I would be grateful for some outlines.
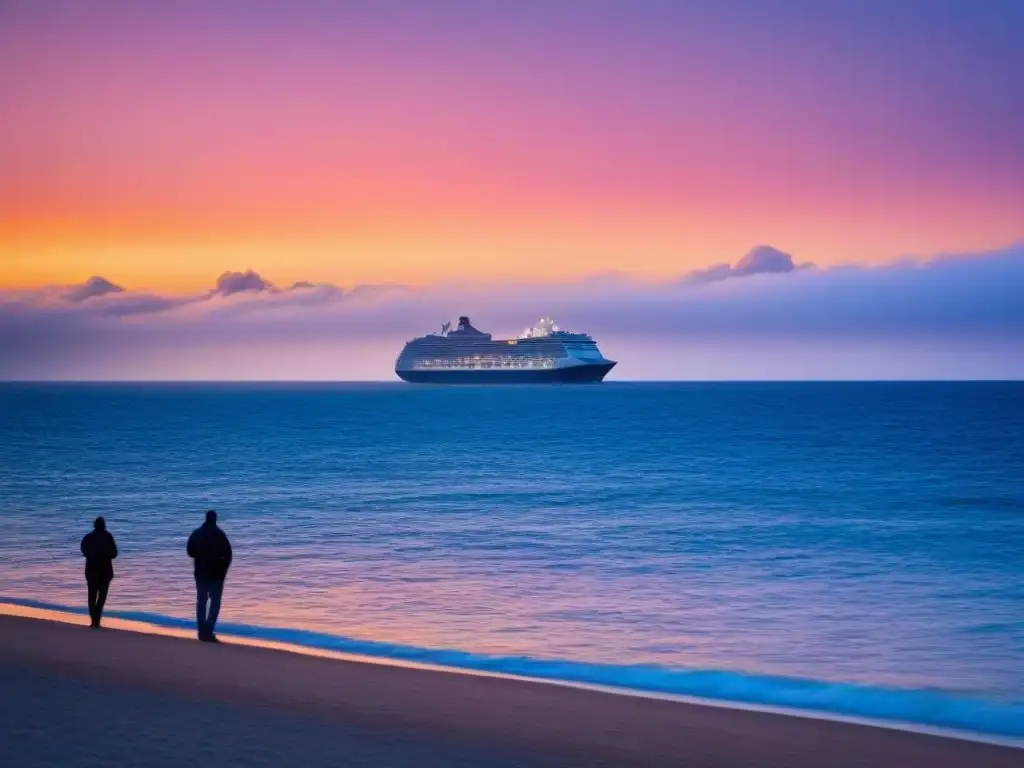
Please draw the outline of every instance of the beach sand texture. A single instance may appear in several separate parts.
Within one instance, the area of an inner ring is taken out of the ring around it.
[[[899,766],[1017,768],[1024,763],[1022,750],[885,728],[620,695],[526,681],[318,657],[244,645],[209,645],[177,637],[113,629],[93,631],[79,625],[15,616],[0,616],[0,719],[6,766],[155,766],[179,764],[257,766],[620,766]]]

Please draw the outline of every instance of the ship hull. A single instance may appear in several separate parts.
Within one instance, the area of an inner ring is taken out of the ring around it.
[[[609,361],[601,364],[578,365],[538,370],[493,369],[489,370],[409,370],[396,369],[396,374],[403,380],[410,383],[431,384],[512,384],[599,383],[617,363]]]

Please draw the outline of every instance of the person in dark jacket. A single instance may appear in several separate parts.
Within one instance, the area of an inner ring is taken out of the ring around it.
[[[86,558],[85,575],[88,591],[88,605],[92,628],[99,628],[110,584],[114,575],[112,562],[118,555],[115,539],[106,529],[105,519],[101,516],[94,520],[94,530],[84,536],[80,544],[81,553]]]
[[[197,620],[198,638],[205,642],[218,642],[214,632],[222,597],[224,582],[232,560],[232,550],[227,536],[217,525],[217,513],[211,510],[206,513],[205,523],[194,531],[188,539],[187,552],[194,561],[194,571],[197,593]]]

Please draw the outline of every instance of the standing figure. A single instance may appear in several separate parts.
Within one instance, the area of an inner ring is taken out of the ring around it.
[[[96,629],[100,628],[102,615],[110,584],[114,575],[112,562],[118,555],[115,539],[106,529],[105,519],[101,516],[94,520],[94,530],[84,536],[80,544],[81,553],[86,558],[85,574],[88,591],[88,605],[92,628]]]
[[[199,640],[206,642],[218,642],[214,632],[222,597],[224,582],[232,560],[232,550],[227,536],[217,525],[217,513],[211,510],[206,513],[205,523],[194,531],[188,539],[187,552],[194,561],[194,571],[197,594],[197,627]]]

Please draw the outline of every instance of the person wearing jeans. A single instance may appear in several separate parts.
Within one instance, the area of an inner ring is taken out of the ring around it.
[[[190,535],[187,545],[187,553],[194,561],[194,572],[197,595],[197,622],[198,638],[205,642],[218,642],[215,633],[215,627],[219,612],[225,579],[232,560],[232,550],[227,535],[217,526],[217,513],[211,510],[206,513],[206,521]]]
[[[219,613],[224,584],[223,580],[219,581],[213,580],[202,580],[196,579],[197,596],[197,624],[199,631],[199,639],[209,642],[217,642],[214,629]]]

